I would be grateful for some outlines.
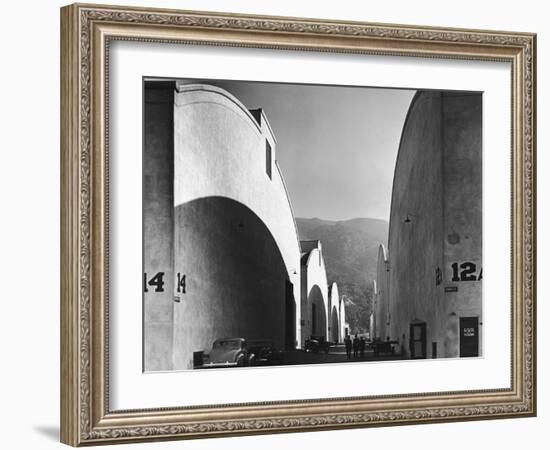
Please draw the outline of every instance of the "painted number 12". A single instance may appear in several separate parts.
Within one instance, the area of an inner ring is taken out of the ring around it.
[[[452,280],[453,282],[466,281],[478,281],[482,279],[482,268],[480,271],[478,276],[477,272],[477,268],[475,263],[469,262],[465,262],[460,264],[454,263],[451,265],[453,273]],[[461,269],[459,272],[459,268]]]

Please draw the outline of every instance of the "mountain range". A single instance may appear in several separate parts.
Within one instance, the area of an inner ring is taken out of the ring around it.
[[[318,239],[322,242],[323,254],[329,283],[338,282],[339,294],[344,296],[346,307],[346,316],[352,333],[361,333],[367,330],[368,324],[368,317],[372,309],[373,285],[372,281],[376,278],[376,270],[379,244],[387,245],[388,227],[388,222],[380,219],[364,218],[357,218],[340,221],[325,220],[318,218],[295,218],[301,240],[309,240]]]

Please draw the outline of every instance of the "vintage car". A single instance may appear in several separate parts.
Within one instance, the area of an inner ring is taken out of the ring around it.
[[[202,368],[238,367],[242,367],[254,364],[254,355],[249,351],[247,343],[244,338],[222,338],[215,341],[210,352],[202,354],[203,361]]]
[[[253,360],[255,365],[273,365],[282,364],[283,356],[282,352],[277,349],[274,341],[267,339],[259,339],[257,340],[252,340],[248,342],[248,348],[250,352],[254,355]]]
[[[306,339],[304,349],[306,352],[317,353],[321,351],[328,353],[330,346],[330,342],[327,341],[325,337],[321,335],[317,336],[318,335],[311,335],[310,339]]]
[[[378,356],[381,354],[388,354],[395,355],[395,346],[399,343],[394,340],[389,340],[384,341],[379,338],[375,338],[369,345],[373,350],[374,356]]]

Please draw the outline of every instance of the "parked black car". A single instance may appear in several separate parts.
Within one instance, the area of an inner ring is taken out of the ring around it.
[[[248,348],[250,352],[254,355],[254,365],[273,365],[282,364],[283,360],[283,353],[277,349],[274,341],[267,339],[260,339],[258,340],[252,340],[248,342]]]
[[[211,351],[202,355],[203,363],[202,368],[238,367],[254,365],[254,354],[248,349],[248,345],[246,340],[242,338],[225,338],[221,339],[217,339],[213,344]]]
[[[389,340],[383,341],[379,338],[375,338],[370,344],[370,346],[374,352],[374,356],[377,356],[381,354],[388,354],[395,355],[395,346],[399,343],[394,340]]]
[[[313,335],[305,341],[305,346],[304,348],[306,352],[319,353],[317,352],[323,351],[327,354],[329,352],[330,344],[323,335]]]

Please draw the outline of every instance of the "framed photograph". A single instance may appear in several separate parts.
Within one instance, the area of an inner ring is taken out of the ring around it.
[[[534,416],[536,412],[535,259],[536,36],[530,33],[442,28],[74,4],[61,9],[61,441],[74,446],[99,444]]]

